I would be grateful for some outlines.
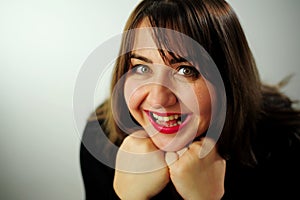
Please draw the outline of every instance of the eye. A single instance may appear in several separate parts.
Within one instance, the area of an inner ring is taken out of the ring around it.
[[[147,65],[137,64],[139,65],[134,65],[132,68],[133,72],[138,74],[142,74],[151,73],[152,71]]]
[[[181,65],[183,66],[179,66],[177,69],[177,74],[187,77],[196,78],[198,78],[200,73],[198,71],[195,67],[191,66]]]

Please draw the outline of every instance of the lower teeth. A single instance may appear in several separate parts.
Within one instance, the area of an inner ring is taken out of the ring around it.
[[[168,127],[172,127],[177,126],[181,124],[181,121],[179,121],[173,124],[168,124],[163,121],[156,120],[156,123],[163,126]]]

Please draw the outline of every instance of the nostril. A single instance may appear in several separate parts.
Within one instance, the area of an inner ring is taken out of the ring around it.
[[[173,102],[170,104],[174,104],[178,102],[177,96],[174,94],[171,95],[173,96],[169,96],[169,102]]]

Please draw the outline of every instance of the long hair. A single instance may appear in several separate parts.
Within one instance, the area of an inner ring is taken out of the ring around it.
[[[247,164],[255,163],[255,158],[251,144],[255,137],[257,123],[260,118],[262,112],[263,106],[264,89],[261,84],[255,62],[243,31],[236,14],[227,2],[223,0],[145,0],[140,2],[131,14],[125,26],[124,31],[126,31],[137,28],[143,19],[148,19],[152,27],[157,27],[171,29],[183,33],[199,43],[208,53],[214,61],[222,77],[226,91],[227,105],[226,117],[224,127],[220,137],[217,142],[219,154],[224,158],[233,158]],[[105,120],[104,125],[111,141],[119,145],[126,135],[118,126],[115,121],[112,110],[113,95],[113,91],[117,84],[125,73],[129,70],[129,64],[130,54],[123,54],[116,61],[111,84],[111,95],[109,99],[96,110],[97,118]],[[123,92],[121,87],[120,95],[116,101],[119,108],[117,115],[121,116],[129,114],[129,112],[125,102]],[[133,36],[125,34],[121,43],[120,52],[127,52],[128,49],[132,48]]]

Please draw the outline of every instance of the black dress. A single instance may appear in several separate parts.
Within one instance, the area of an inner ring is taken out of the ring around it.
[[[259,130],[260,135],[255,142],[255,154],[259,163],[254,167],[244,166],[230,159],[226,163],[225,188],[225,194],[222,199],[225,200],[240,200],[249,199],[253,200],[260,199],[300,199],[300,163],[300,143],[299,132],[285,131],[284,129],[272,124],[265,123]],[[119,199],[115,193],[113,187],[114,169],[99,161],[99,157],[105,157],[110,161],[109,166],[113,166],[115,161],[117,150],[111,146],[115,146],[109,143],[107,139],[103,139],[103,134],[101,134],[100,126],[101,122],[97,121],[87,122],[82,138],[80,153],[80,158],[83,181],[84,181],[86,200],[100,199],[109,200]],[[171,182],[159,194],[151,199],[182,199]]]

